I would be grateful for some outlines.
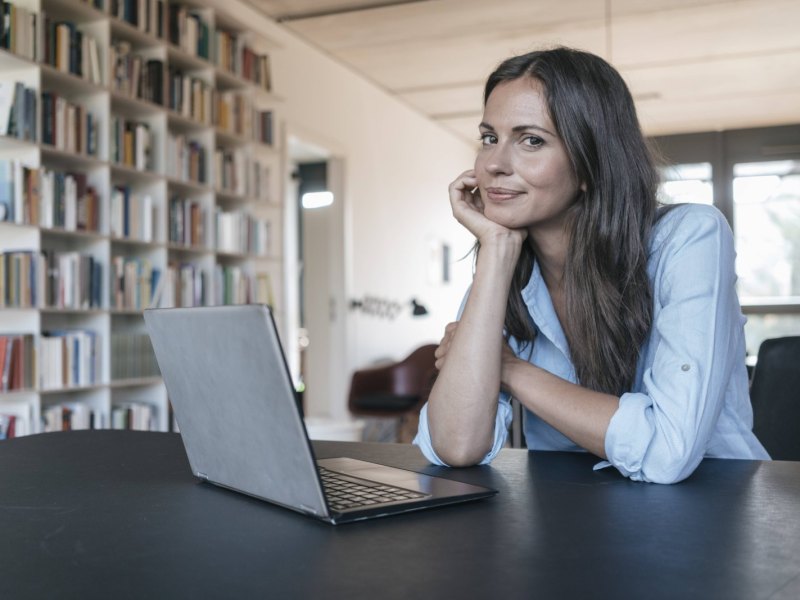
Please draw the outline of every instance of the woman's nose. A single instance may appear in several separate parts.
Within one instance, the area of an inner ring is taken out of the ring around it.
[[[501,144],[495,144],[484,156],[484,167],[487,172],[492,175],[507,175],[512,172],[511,159],[509,152],[506,146]]]

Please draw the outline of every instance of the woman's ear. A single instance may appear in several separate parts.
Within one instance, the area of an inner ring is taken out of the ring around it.
[[[580,190],[585,193],[587,190],[587,184],[584,182],[582,182],[579,187]]]

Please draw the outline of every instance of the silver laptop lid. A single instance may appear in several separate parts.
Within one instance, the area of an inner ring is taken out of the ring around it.
[[[147,309],[144,318],[178,423],[192,470],[198,476],[220,485],[318,516],[328,516],[310,444],[296,402],[292,384],[269,307],[261,305]]]

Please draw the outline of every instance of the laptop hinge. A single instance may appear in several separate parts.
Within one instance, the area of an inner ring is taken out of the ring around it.
[[[208,480],[208,476],[204,473],[198,471],[196,474],[196,476],[207,481]]]

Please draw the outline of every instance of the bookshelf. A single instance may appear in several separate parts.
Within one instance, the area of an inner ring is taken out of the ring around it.
[[[6,20],[0,50],[0,376],[0,438],[68,428],[125,428],[171,430],[168,398],[152,354],[141,313],[145,308],[255,302],[269,303],[282,322],[282,198],[279,173],[282,151],[273,133],[281,100],[272,92],[269,66],[277,47],[224,14],[197,3],[160,0],[18,0],[2,3]]]

